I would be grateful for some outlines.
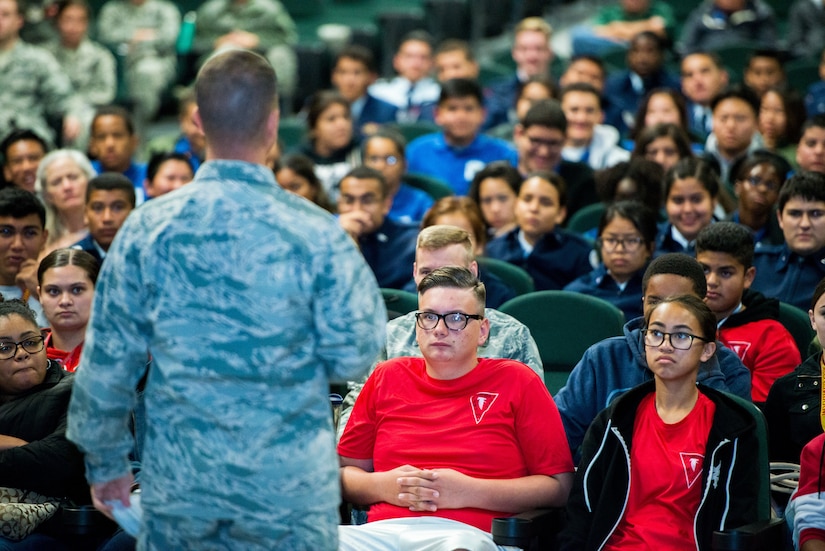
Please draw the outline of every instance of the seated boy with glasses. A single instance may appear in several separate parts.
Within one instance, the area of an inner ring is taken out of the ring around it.
[[[392,204],[388,214],[389,218],[400,222],[418,224],[433,204],[434,200],[429,194],[404,182],[404,177],[407,171],[407,164],[405,154],[406,143],[403,136],[393,130],[384,128],[367,137],[362,145],[363,164],[382,173],[387,184],[389,194],[392,198]]]
[[[366,383],[354,407],[338,447],[343,495],[350,502],[370,506],[367,525],[339,527],[340,549],[421,549],[441,543],[453,549],[497,550],[489,533],[492,519],[536,508],[565,505],[572,482],[573,465],[558,412],[540,377],[525,365],[511,360],[478,358],[476,349],[489,335],[489,321],[484,316],[485,288],[466,268],[447,267],[434,270],[420,281],[416,335],[423,358],[396,358],[379,365]]]

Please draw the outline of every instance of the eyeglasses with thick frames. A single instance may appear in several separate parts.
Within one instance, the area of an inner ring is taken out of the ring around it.
[[[666,337],[668,338],[671,346],[675,349],[682,350],[689,350],[693,344],[695,339],[705,342],[710,342],[709,340],[702,337],[685,332],[679,332],[669,333],[656,329],[646,329],[644,332],[644,345],[650,347],[660,347],[664,342]]]
[[[9,359],[15,357],[20,346],[25,351],[30,354],[34,354],[43,350],[44,346],[44,337],[40,336],[33,336],[18,342],[0,342],[0,360]]]
[[[460,331],[466,328],[470,319],[479,320],[483,319],[482,315],[467,314],[460,312],[453,312],[445,314],[439,314],[432,312],[416,312],[415,315],[417,324],[421,329],[428,330],[432,330],[436,328],[440,320],[443,320],[445,325],[449,330],[456,331]]]
[[[617,238],[613,237],[599,237],[597,241],[598,246],[605,249],[610,252],[612,252],[621,246],[628,252],[634,252],[639,249],[644,242],[644,239],[640,237]]]

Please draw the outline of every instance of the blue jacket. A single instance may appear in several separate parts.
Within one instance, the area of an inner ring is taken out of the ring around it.
[[[599,298],[611,303],[623,312],[626,320],[630,320],[642,316],[642,280],[645,269],[644,268],[636,272],[627,283],[623,290],[608,273],[604,264],[600,264],[596,269],[578,278],[566,286],[563,290],[581,293]]]
[[[585,239],[574,233],[558,228],[539,239],[532,252],[526,257],[518,238],[520,230],[518,227],[506,234],[498,237],[488,243],[486,249],[487,256],[508,262],[524,269],[533,277],[536,290],[559,290],[569,283],[592,270],[589,258],[592,247]]]
[[[487,164],[494,161],[503,160],[509,161],[513,166],[518,166],[518,154],[513,146],[503,140],[482,134],[477,135],[472,143],[462,148],[453,147],[446,142],[443,131],[419,137],[407,146],[406,155],[408,166],[408,172],[429,175],[442,179],[450,185],[456,195],[467,195],[472,178]]]
[[[752,284],[751,288],[764,294],[807,311],[810,307],[814,289],[818,283],[825,275],[825,248],[807,256],[802,256],[790,251],[786,243],[781,245],[768,245],[756,247],[753,264],[756,269],[756,275]]]
[[[374,233],[360,237],[358,242],[362,255],[372,270],[380,288],[386,288],[403,289],[404,285],[412,278],[412,267],[415,260],[415,250],[418,231],[418,226],[405,224],[386,218],[381,226]]]
[[[99,248],[91,235],[88,235],[81,240],[71,246],[70,248],[84,251],[90,254],[101,264],[105,256],[101,254]]]
[[[426,213],[432,206],[434,202],[433,198],[427,193],[420,189],[415,188],[402,182],[398,191],[394,197],[390,212],[387,214],[391,219],[405,223],[419,223],[423,218]]]
[[[604,124],[610,125],[616,128],[622,136],[626,136],[635,123],[634,119],[640,103],[647,93],[658,88],[667,88],[679,91],[681,87],[679,79],[674,75],[664,69],[660,70],[642,81],[642,89],[638,91],[633,87],[630,70],[623,70],[609,75],[606,81],[603,96],[606,101]]]
[[[669,222],[665,221],[657,225],[657,233],[654,257],[658,257],[667,253],[683,253],[691,256],[695,256],[695,243],[690,245],[686,248],[673,238],[672,233],[673,225]]]
[[[584,438],[585,433],[599,412],[608,406],[616,398],[636,386],[653,378],[653,373],[648,369],[641,334],[644,321],[642,317],[631,320],[624,325],[624,337],[611,337],[591,346],[571,372],[567,382],[554,398],[562,419],[571,449],[575,455]],[[736,353],[717,342],[717,353],[699,370],[698,381],[711,388],[730,392],[750,401],[751,397],[750,372],[742,363]]]
[[[396,106],[375,97],[367,92],[366,100],[356,121],[354,121],[354,128],[359,132],[364,125],[368,123],[373,123],[382,124],[395,122],[398,109]]]
[[[812,84],[807,90],[805,97],[805,105],[808,118],[818,114],[825,114],[825,80]]]

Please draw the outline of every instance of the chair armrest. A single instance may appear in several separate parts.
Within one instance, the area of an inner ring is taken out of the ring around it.
[[[786,524],[783,518],[773,518],[768,520],[759,521],[734,529],[723,531],[714,531],[712,539],[712,550],[717,551],[773,551],[786,549]]]
[[[491,530],[494,542],[498,545],[505,546],[515,546],[524,549],[528,549],[533,541],[550,541],[552,537],[560,531],[564,523],[565,511],[562,507],[551,509],[537,509],[518,514],[510,517],[502,517],[493,519]]]

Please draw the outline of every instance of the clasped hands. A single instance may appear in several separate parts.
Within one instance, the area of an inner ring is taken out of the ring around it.
[[[468,497],[474,479],[453,469],[421,469],[407,465],[385,472],[389,486],[393,484],[394,498],[387,500],[392,504],[408,508],[412,511],[434,512],[440,509],[458,509],[472,506]]]

